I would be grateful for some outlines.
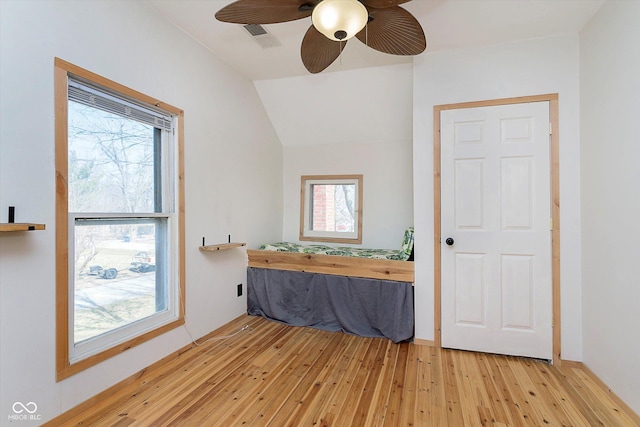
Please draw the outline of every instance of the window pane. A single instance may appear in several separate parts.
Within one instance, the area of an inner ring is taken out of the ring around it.
[[[154,203],[156,169],[154,165],[154,152],[156,145],[157,133],[153,127],[136,121],[71,101],[69,105],[68,150],[69,212],[112,212],[144,213],[155,212]]]
[[[77,220],[75,230],[74,343],[91,338],[134,322],[166,309],[166,285],[156,285],[167,281],[161,279],[164,273],[157,265],[167,265],[162,262],[156,264],[156,258],[163,258],[165,251],[156,249],[164,238],[166,219],[112,220]]]
[[[310,223],[310,229],[314,231],[354,232],[355,228],[355,198],[356,188],[355,184],[315,184],[311,185],[311,196],[312,194],[311,207],[312,217]]]

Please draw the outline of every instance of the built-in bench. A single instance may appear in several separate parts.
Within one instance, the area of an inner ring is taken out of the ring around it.
[[[263,245],[260,250],[248,250],[248,313],[297,326],[309,326],[334,331],[342,331],[368,337],[387,337],[396,342],[412,339],[414,320],[413,295],[414,267],[413,260],[413,227],[405,232],[401,250],[391,250],[348,248],[336,248],[320,245],[303,245],[292,243],[277,243]]]

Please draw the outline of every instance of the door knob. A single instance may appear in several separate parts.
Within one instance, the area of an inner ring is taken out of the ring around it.
[[[454,239],[450,237],[446,239],[445,242],[447,245],[452,246],[454,243]]]

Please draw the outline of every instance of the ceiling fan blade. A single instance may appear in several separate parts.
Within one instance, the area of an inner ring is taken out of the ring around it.
[[[301,57],[304,65],[310,73],[318,73],[324,70],[336,60],[339,56],[347,41],[341,42],[333,41],[322,34],[312,25],[307,31],[303,39],[301,47]]]
[[[365,6],[373,8],[386,8],[409,2],[410,0],[360,0]]]
[[[238,0],[219,10],[215,15],[216,19],[223,22],[242,24],[269,24],[287,22],[311,16],[313,8],[320,0]]]
[[[426,38],[423,30],[420,24],[412,14],[401,7],[396,6],[382,9],[368,7],[370,21],[364,29],[359,32],[356,36],[359,40],[374,49],[385,53],[397,55],[416,55],[422,53],[426,48]]]

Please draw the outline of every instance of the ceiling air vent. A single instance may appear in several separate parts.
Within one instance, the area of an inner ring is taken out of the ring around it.
[[[281,44],[278,39],[271,34],[262,26],[258,24],[249,24],[243,26],[246,31],[251,35],[252,39],[256,41],[262,48],[268,48],[280,46]]]

